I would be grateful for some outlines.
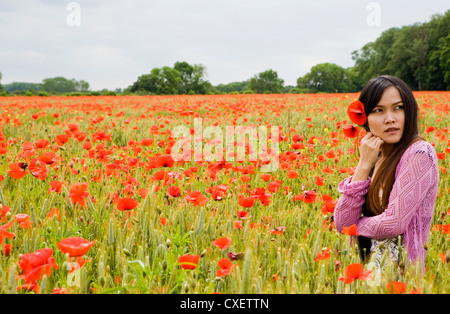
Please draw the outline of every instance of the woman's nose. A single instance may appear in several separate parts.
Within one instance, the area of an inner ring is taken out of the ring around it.
[[[391,123],[395,121],[395,120],[392,113],[388,111],[386,114],[385,121],[385,123]]]

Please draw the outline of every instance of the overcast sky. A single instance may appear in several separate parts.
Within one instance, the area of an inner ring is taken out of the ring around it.
[[[138,76],[150,72],[153,67],[173,66],[176,61],[186,61],[192,64],[203,64],[207,70],[207,78],[213,85],[246,80],[259,73],[272,68],[288,85],[296,85],[297,78],[304,75],[316,64],[327,62],[350,68],[353,64],[350,53],[377,39],[385,29],[430,21],[432,14],[442,14],[450,8],[449,0],[383,0],[373,1],[351,0],[314,0],[310,1],[276,0],[82,0],[75,1],[57,0],[0,0],[0,71],[3,75],[2,84],[14,82],[41,82],[46,78],[60,76],[88,81],[91,90],[125,88],[135,82]],[[68,6],[72,1],[76,5]]]

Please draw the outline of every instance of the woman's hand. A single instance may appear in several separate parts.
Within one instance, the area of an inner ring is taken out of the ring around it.
[[[359,151],[360,149],[360,159],[359,163],[365,168],[372,169],[377,161],[381,150],[381,146],[384,142],[380,137],[375,136],[370,132],[368,132],[361,141]]]
[[[375,165],[378,159],[381,149],[381,145],[385,142],[378,137],[374,135],[370,132],[368,132],[361,141],[359,149],[360,153],[360,160],[356,168],[351,182],[364,181],[368,179],[371,170]]]

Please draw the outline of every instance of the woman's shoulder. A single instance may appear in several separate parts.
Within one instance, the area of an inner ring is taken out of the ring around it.
[[[408,160],[417,159],[414,157],[424,156],[421,154],[425,154],[431,162],[433,164],[437,164],[437,157],[436,152],[432,144],[425,140],[418,140],[410,145],[405,151],[400,161],[400,163],[404,162],[404,161]]]
[[[434,148],[432,144],[425,140],[418,140],[410,145],[405,152],[405,154],[415,154],[421,152],[422,152],[426,153],[430,155],[436,155],[435,149]]]

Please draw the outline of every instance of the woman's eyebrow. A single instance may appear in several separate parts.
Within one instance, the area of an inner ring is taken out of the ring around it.
[[[393,106],[403,102],[402,100],[399,101],[391,104],[390,106]],[[378,105],[378,104],[374,107],[386,107],[382,105]]]

